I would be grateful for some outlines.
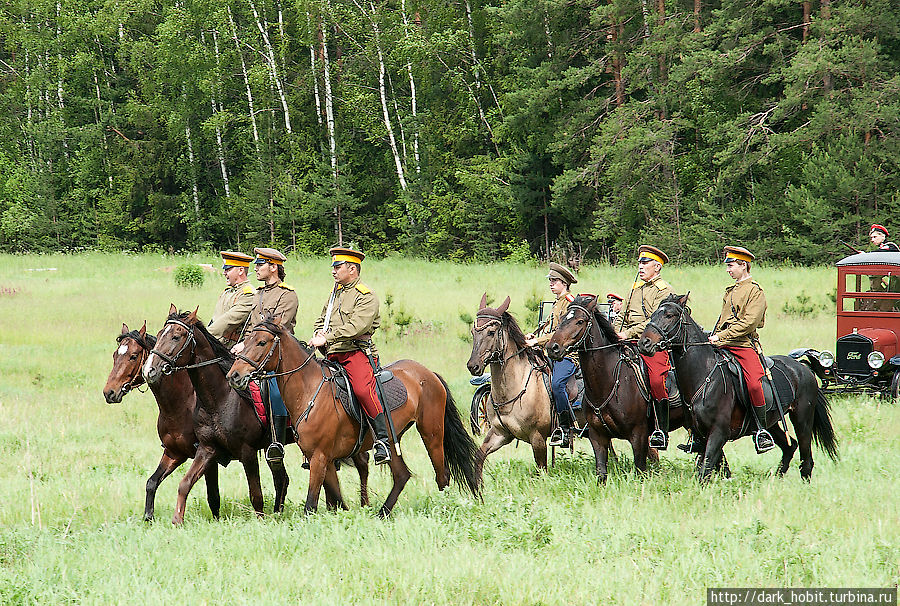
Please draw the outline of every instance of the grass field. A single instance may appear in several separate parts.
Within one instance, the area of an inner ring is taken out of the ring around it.
[[[529,449],[510,445],[488,460],[483,503],[452,489],[438,493],[420,440],[411,432],[403,445],[413,476],[389,521],[377,521],[372,508],[304,516],[305,478],[297,448],[288,449],[288,470],[292,478],[286,514],[258,519],[252,514],[242,470],[236,463],[220,472],[224,517],[212,521],[201,481],[191,494],[184,528],[170,527],[177,483],[186,465],[163,483],[158,493],[155,524],[142,523],[144,484],[159,459],[155,403],[150,393],[130,393],[120,405],[106,405],[102,392],[122,323],[158,331],[172,302],[207,319],[223,283],[219,273],[210,273],[202,289],[176,288],[170,268],[184,262],[218,263],[217,258],[86,254],[0,258],[0,457],[0,604],[98,604],[117,603],[258,604],[432,603],[447,604],[703,604],[707,587],[890,586],[900,581],[900,512],[894,491],[900,472],[900,407],[868,396],[833,400],[833,416],[842,456],[835,465],[818,449],[812,484],[801,483],[796,462],[784,480],[772,478],[778,454],[756,455],[747,439],[726,448],[735,476],[701,488],[694,479],[691,459],[674,449],[662,455],[660,469],[644,480],[634,479],[626,442],[615,442],[621,461],[605,486],[597,486],[586,442],[545,474],[535,472]],[[385,361],[408,356],[445,375],[461,407],[466,408],[472,392],[465,366],[471,348],[462,317],[473,316],[483,291],[497,303],[510,294],[513,314],[525,318],[527,302],[549,297],[542,267],[509,264],[475,265],[389,259],[365,263],[363,278],[381,298],[385,330],[375,337]],[[833,347],[833,268],[762,268],[753,272],[768,294],[769,312],[761,337],[767,353],[784,353],[797,346]],[[664,273],[679,293],[691,289],[693,314],[707,328],[714,323],[728,278],[722,267],[670,267]],[[287,280],[300,294],[297,335],[306,338],[332,283],[325,258],[289,260]],[[584,267],[576,291],[626,293],[634,275],[633,268]],[[387,472],[372,468],[373,503],[379,505],[389,490]],[[355,495],[359,481],[347,470],[340,472],[345,495]],[[783,313],[784,304],[819,308],[802,316]],[[272,480],[263,472],[266,507],[271,512]]]

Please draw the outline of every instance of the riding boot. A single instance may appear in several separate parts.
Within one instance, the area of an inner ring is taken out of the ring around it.
[[[754,443],[757,453],[761,454],[774,448],[775,444],[771,435],[766,429],[766,415],[765,406],[752,406],[754,415],[757,422],[758,429],[754,436]]]
[[[274,432],[273,441],[266,450],[266,460],[270,462],[275,462],[282,461],[285,453],[284,446],[284,442],[286,435],[289,422],[289,417],[285,416],[277,416],[273,415],[273,420]]]
[[[550,446],[567,448],[571,444],[572,438],[572,424],[573,420],[569,410],[563,410],[558,413],[558,425],[551,435],[548,443]]]
[[[668,445],[669,413],[669,399],[662,399],[653,403],[657,422],[656,428],[649,437],[649,446],[658,450],[666,450]]]
[[[391,460],[390,447],[390,440],[384,411],[370,420],[374,435],[374,464],[379,465],[386,463]]]

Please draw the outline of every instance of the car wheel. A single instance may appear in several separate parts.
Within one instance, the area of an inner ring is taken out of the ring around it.
[[[488,383],[479,387],[475,392],[473,396],[470,411],[470,424],[473,434],[479,436],[483,434],[490,426],[487,414],[487,407],[491,399],[491,392],[490,394],[491,385]]]
[[[892,401],[897,401],[900,397],[900,369],[894,373],[891,383],[890,393]]]

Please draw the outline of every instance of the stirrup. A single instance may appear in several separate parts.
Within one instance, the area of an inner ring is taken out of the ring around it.
[[[649,446],[658,450],[666,450],[668,445],[668,437],[666,433],[659,429],[655,429],[649,437]]]
[[[279,442],[275,441],[270,444],[267,449],[265,455],[267,462],[279,462],[283,461],[285,453],[284,446]]]
[[[700,448],[700,443],[691,436],[686,443],[677,445],[677,448],[689,454],[700,454],[703,452]]]
[[[775,444],[771,435],[766,429],[759,429],[754,435],[754,444],[757,454],[761,454],[774,448]]]
[[[373,445],[374,454],[373,456],[374,464],[377,465],[385,464],[391,460],[390,448],[381,440],[376,440]]]
[[[558,427],[554,429],[548,441],[548,445],[554,447],[564,447],[568,446],[568,440],[566,440],[566,433],[564,429],[559,425]]]

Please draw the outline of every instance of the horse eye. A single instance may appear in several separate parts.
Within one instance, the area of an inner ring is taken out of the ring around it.
[[[267,343],[266,342],[265,340],[261,340],[257,342],[258,346],[263,346]]]
[[[489,331],[488,334],[488,336],[494,336],[496,333],[496,331]]]
[[[137,359],[137,354],[131,354],[130,359],[133,360]]]

